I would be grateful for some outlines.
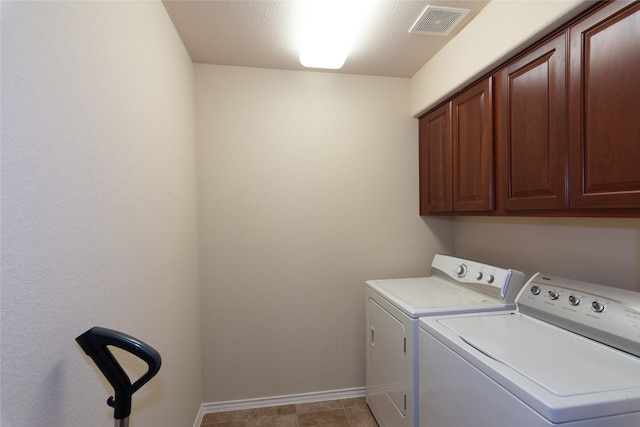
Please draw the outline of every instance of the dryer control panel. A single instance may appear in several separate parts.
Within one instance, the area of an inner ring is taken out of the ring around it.
[[[516,270],[502,268],[466,259],[449,256],[440,254],[436,254],[431,266],[431,273],[453,281],[461,285],[501,299],[508,303],[513,303],[525,281],[524,274]]]
[[[547,322],[635,355],[640,357],[640,293],[627,290],[536,273],[522,289],[516,300],[517,308],[520,312]]]

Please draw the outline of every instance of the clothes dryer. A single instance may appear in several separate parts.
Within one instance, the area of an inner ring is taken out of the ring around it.
[[[447,314],[474,312],[488,312],[515,308],[514,300],[524,283],[524,274],[520,271],[502,268],[466,259],[437,254],[432,261],[429,277],[379,280],[367,280],[365,289],[366,335],[366,400],[379,425],[383,427],[418,427],[418,322],[420,317]]]
[[[640,293],[536,273],[523,288],[517,299],[517,307],[514,311],[421,318],[419,331],[420,371],[419,411],[421,427],[482,427],[505,426],[534,427],[640,427]]]

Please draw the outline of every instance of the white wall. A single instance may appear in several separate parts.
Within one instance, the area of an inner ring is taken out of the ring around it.
[[[114,411],[104,403],[113,391],[73,339],[94,325],[125,331],[153,345],[164,357],[161,372],[134,396],[131,424],[137,427],[192,425],[201,402],[200,367],[193,66],[161,2],[2,2],[2,169],[1,205],[2,222],[1,369],[2,427],[112,425]]]
[[[217,66],[196,64],[196,79],[202,327],[204,402],[210,402],[351,388],[364,386],[364,281],[368,279],[425,275],[435,251],[451,251],[452,221],[432,218],[423,220],[418,216],[417,122],[409,113],[409,80],[400,79]]]

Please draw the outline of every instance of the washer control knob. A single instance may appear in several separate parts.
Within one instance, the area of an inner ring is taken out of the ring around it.
[[[579,305],[580,303],[580,298],[573,295],[570,295],[568,299],[570,305],[575,306]]]
[[[476,275],[476,280],[478,280],[478,281],[482,279],[483,278],[483,274],[482,272],[478,272]]]
[[[495,279],[494,275],[490,275],[492,274],[488,275],[486,280],[489,284],[493,283]]]
[[[604,311],[605,310],[605,306],[604,304],[597,301],[593,301],[591,305],[592,310],[595,312],[600,313]]]
[[[534,286],[531,286],[530,291],[533,295],[539,295],[541,291],[540,287],[536,285],[532,285]]]
[[[465,276],[467,272],[467,267],[465,264],[461,264],[457,267],[456,272],[456,274],[461,278]]]
[[[552,300],[557,300],[559,297],[559,293],[555,291],[550,290],[549,292],[548,290],[548,297]]]

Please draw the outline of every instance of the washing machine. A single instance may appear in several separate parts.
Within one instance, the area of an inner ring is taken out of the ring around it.
[[[471,312],[488,312],[515,308],[514,299],[525,282],[523,272],[502,268],[466,259],[438,254],[433,259],[428,277],[378,280],[368,280],[365,287],[366,339],[366,400],[379,425],[383,427],[418,427],[418,322],[420,317],[425,316]]]
[[[505,312],[481,313],[425,318],[420,320],[419,342],[420,360],[420,384],[419,399],[420,427],[483,427],[506,426],[531,427],[553,426],[572,427],[640,427],[640,293],[537,273],[528,282],[517,297],[515,310]]]

